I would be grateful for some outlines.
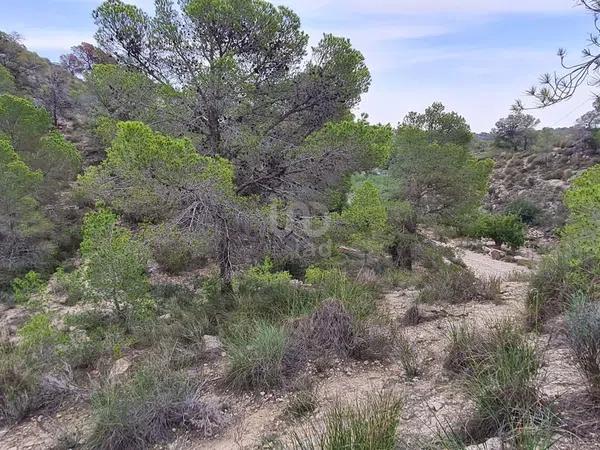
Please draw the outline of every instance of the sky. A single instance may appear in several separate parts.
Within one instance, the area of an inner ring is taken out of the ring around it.
[[[517,98],[526,98],[524,91],[534,84],[541,74],[559,69],[560,60],[556,55],[558,48],[567,48],[570,61],[577,62],[593,28],[593,17],[573,0],[272,0],[272,3],[288,6],[300,15],[303,28],[311,37],[311,44],[316,44],[324,32],[349,38],[354,46],[363,53],[372,76],[371,88],[363,98],[357,112],[366,112],[372,122],[398,124],[408,111],[421,111],[435,101],[441,101],[447,108],[464,116],[476,132],[489,131],[498,119],[510,114],[510,107]],[[0,0],[0,30],[19,33],[24,39],[23,43],[41,55],[55,61],[72,46],[84,41],[93,42],[94,26],[90,12],[101,2],[97,0]],[[584,85],[571,100],[549,108],[531,112],[542,120],[540,127],[571,126],[579,116],[591,109],[594,89]],[[153,0],[128,0],[145,9],[151,11]]]

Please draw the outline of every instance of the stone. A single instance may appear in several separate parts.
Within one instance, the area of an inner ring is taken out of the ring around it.
[[[500,438],[492,438],[482,444],[474,445],[467,447],[466,450],[504,450],[505,446]]]
[[[490,257],[495,260],[501,260],[506,257],[506,253],[500,250],[496,249],[492,249],[490,252]]]
[[[115,381],[119,377],[127,372],[133,363],[128,359],[129,358],[124,357],[117,360],[113,365],[110,370],[108,377],[110,381]]]

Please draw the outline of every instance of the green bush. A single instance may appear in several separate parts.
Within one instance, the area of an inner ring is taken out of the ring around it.
[[[591,299],[596,300],[600,299],[600,289],[594,281],[600,274],[600,262],[592,255],[575,246],[561,245],[556,251],[544,257],[538,269],[533,275],[530,282],[526,305],[527,311],[527,322],[530,327],[535,328],[552,318],[567,310],[571,302],[571,298],[579,292],[583,292]]]
[[[91,296],[94,300],[111,304],[120,319],[126,321],[133,316],[137,317],[146,316],[153,313],[154,305],[148,295],[149,289],[149,283],[146,268],[148,256],[146,247],[133,236],[131,232],[118,224],[118,217],[109,211],[103,209],[89,213],[85,216],[82,230],[83,238],[81,245],[81,253],[85,262],[85,279],[89,283]]]
[[[401,409],[401,402],[392,395],[382,395],[372,400],[357,403],[351,406],[337,404],[324,416],[322,430],[316,425],[302,432],[293,434],[291,448],[298,450],[329,450],[352,449],[392,450],[397,448],[396,431],[398,426]]]
[[[509,203],[504,210],[505,214],[512,215],[519,217],[522,222],[529,225],[538,225],[540,222],[540,218],[542,214],[541,208],[531,201],[524,198],[519,198]]]
[[[378,287],[373,284],[361,283],[351,278],[339,269],[322,269],[311,265],[306,272],[305,281],[310,284],[316,289],[318,297],[322,300],[331,299],[336,299],[343,303],[346,308],[355,319],[360,320],[364,320],[377,311],[377,300],[380,293]]]
[[[59,266],[54,276],[56,285],[55,289],[58,294],[66,295],[67,299],[67,304],[72,305],[76,304],[85,299],[87,294],[88,288],[87,288],[83,272],[80,270],[75,270],[71,272],[65,272],[63,268]]]
[[[69,380],[69,373],[59,355],[61,346],[67,342],[66,336],[52,327],[49,317],[43,314],[36,314],[18,331],[21,339],[17,345],[0,343],[0,425],[17,422],[31,413],[41,409],[57,406],[72,394],[73,390]]]
[[[600,303],[596,302],[590,302],[586,296],[581,294],[575,297],[566,321],[568,338],[571,349],[576,362],[588,382],[592,396],[596,400],[600,400]]]
[[[14,299],[17,304],[23,304],[29,302],[34,295],[40,293],[45,286],[46,283],[43,281],[38,273],[34,271],[30,271],[23,276],[24,277],[14,279],[12,283],[12,288]]]
[[[266,389],[280,386],[284,378],[284,368],[283,363],[287,340],[287,336],[283,327],[269,324],[264,322],[255,322],[244,327],[240,326],[236,331],[226,338],[225,346],[230,365],[228,370],[227,379],[231,386],[238,389]]]
[[[223,425],[223,416],[216,407],[205,402],[198,395],[199,383],[181,373],[170,371],[168,359],[162,356],[144,362],[135,372],[131,378],[118,382],[108,382],[92,395],[92,418],[94,425],[89,441],[90,448],[112,450],[140,448],[148,448],[157,443],[165,442],[173,436],[173,428],[182,427],[195,430],[205,436],[212,436]]]
[[[511,249],[515,250],[524,245],[525,241],[525,235],[524,226],[518,216],[509,214],[484,214],[479,217],[475,226],[474,234],[478,237],[487,238],[491,239],[499,246],[504,244],[508,245]]]

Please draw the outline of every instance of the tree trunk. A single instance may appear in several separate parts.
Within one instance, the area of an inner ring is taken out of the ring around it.
[[[417,233],[416,216],[412,215],[404,221],[402,233],[395,241],[391,249],[392,256],[394,261],[397,266],[406,270],[412,271],[414,259],[414,245],[416,241]]]
[[[220,274],[221,284],[221,291],[224,293],[230,293],[233,289],[232,285],[233,277],[233,268],[231,260],[229,241],[227,236],[223,236],[220,240],[218,248],[218,254]]]

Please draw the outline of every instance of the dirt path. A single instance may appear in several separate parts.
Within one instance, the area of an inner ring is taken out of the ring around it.
[[[530,270],[517,264],[492,259],[490,256],[464,249],[456,249],[459,256],[468,267],[480,278],[491,278],[493,277],[505,279],[515,274],[525,274],[530,272]]]

